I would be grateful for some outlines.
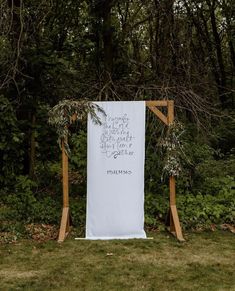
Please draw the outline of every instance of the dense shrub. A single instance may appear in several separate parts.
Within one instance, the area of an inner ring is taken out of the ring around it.
[[[199,194],[195,195],[191,194],[182,195],[178,196],[177,203],[179,212],[180,220],[184,228],[189,229],[201,227],[206,228],[213,224],[222,224],[224,223],[235,224],[235,191],[231,189],[229,191],[227,186],[216,195],[211,195],[209,194],[205,195]]]
[[[185,145],[185,153],[188,159],[185,163],[184,170],[181,175],[177,180],[177,205],[181,222],[184,229],[200,228],[207,228],[212,224],[235,223],[235,184],[233,176],[235,169],[234,156],[232,152],[225,155],[217,152],[208,145],[187,139]],[[17,175],[15,179],[14,187],[11,189],[3,188],[1,192],[0,220],[5,223],[0,226],[0,230],[6,230],[7,226],[5,222],[9,222],[9,231],[13,229],[15,233],[22,231],[22,227],[18,225],[16,230],[12,228],[14,223],[10,222],[17,220],[21,224],[32,223],[42,223],[55,224],[59,225],[61,214],[62,203],[61,178],[61,162],[43,161],[39,161],[35,168],[36,177],[35,181],[30,180],[27,176]],[[157,227],[165,221],[169,206],[169,194],[168,179],[162,181],[161,176],[162,159],[159,152],[151,146],[147,148],[145,170],[145,222],[148,227]],[[71,141],[72,154],[70,158],[70,206],[73,225],[84,231],[86,215],[86,132],[81,130],[72,136]]]
[[[227,183],[220,187],[219,192],[204,195],[200,193],[196,194],[188,193],[177,195],[177,206],[183,229],[206,228],[213,224],[222,224],[224,223],[235,224],[235,183],[232,177],[227,177]],[[161,195],[155,195],[151,193],[147,193],[145,196],[145,221],[148,226],[153,227],[159,226],[166,218],[169,206],[169,196],[165,192]]]
[[[54,197],[47,195],[45,196],[41,194],[38,198],[35,192],[37,184],[25,176],[18,176],[14,192],[5,196],[3,200],[5,207],[1,207],[1,209],[5,209],[4,213],[2,214],[6,219],[11,220],[16,220],[21,221],[27,223],[33,222],[54,223],[58,223],[60,215],[61,203],[61,199],[58,200]]]

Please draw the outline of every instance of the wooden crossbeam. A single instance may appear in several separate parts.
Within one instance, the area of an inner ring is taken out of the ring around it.
[[[146,105],[146,106],[150,107],[155,106],[161,107],[168,106],[168,101],[166,100],[155,100],[151,101],[145,101]]]

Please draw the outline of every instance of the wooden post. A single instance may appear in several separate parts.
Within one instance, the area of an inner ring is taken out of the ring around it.
[[[68,157],[65,150],[64,140],[62,143],[62,163],[63,181],[63,207],[69,207],[69,193],[68,170]]]
[[[184,241],[181,228],[177,210],[176,205],[176,193],[175,178],[174,176],[170,176],[169,180],[170,198],[170,207],[169,211],[170,219],[170,232],[176,236],[179,241]],[[168,126],[170,126],[174,121],[174,101],[170,100],[167,101],[168,113]]]
[[[184,241],[181,228],[177,210],[176,205],[176,188],[175,183],[176,183],[174,175],[169,178],[170,200],[170,205],[168,213],[168,218],[170,226],[170,232],[174,235],[176,236],[179,241]],[[164,123],[168,126],[172,124],[174,121],[174,101],[172,100],[157,100],[155,101],[146,101],[146,106]],[[168,114],[166,116],[156,107],[167,107]]]
[[[63,206],[61,222],[60,227],[58,242],[63,242],[68,234],[70,226],[69,207],[69,188],[68,169],[68,157],[66,153],[65,148],[64,141],[62,141],[62,172],[63,178],[62,182],[63,186]]]

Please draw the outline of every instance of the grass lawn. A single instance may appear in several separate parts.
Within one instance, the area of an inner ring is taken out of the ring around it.
[[[213,232],[191,233],[186,234],[187,243],[179,243],[167,233],[149,233],[149,236],[153,236],[154,240],[96,241],[86,241],[82,240],[76,241],[72,238],[67,239],[63,244],[59,244],[55,241],[49,241],[45,243],[39,243],[28,240],[21,241],[16,244],[10,244],[0,245],[0,290],[172,290],[235,290],[235,237],[233,233],[218,231]]]

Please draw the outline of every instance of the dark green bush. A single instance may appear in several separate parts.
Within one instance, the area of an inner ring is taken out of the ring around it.
[[[46,196],[41,194],[38,198],[35,192],[37,184],[25,176],[19,176],[18,175],[14,193],[6,195],[4,201],[7,207],[4,209],[6,209],[4,217],[9,220],[17,220],[22,221],[26,223],[34,222],[51,223],[58,223],[60,218],[61,203],[61,199],[56,199],[56,197],[49,196],[47,192]]]
[[[26,176],[18,176],[16,180],[16,183],[15,188],[13,193],[7,195],[5,200],[7,205],[12,208],[12,219],[24,220],[31,221],[34,216],[37,215],[37,203],[36,199],[33,194],[33,188],[37,187],[36,186],[36,183],[32,181]]]
[[[169,206],[168,196],[163,193],[160,196],[158,193],[158,195],[150,193],[146,193],[145,196],[145,224],[150,227],[157,227],[165,220]]]
[[[73,226],[83,229],[85,228],[86,216],[86,197],[82,197],[78,196],[80,197],[71,198],[70,205],[70,209],[72,218],[72,222]]]
[[[19,128],[19,124],[16,118],[16,113],[12,105],[7,98],[2,95],[0,95],[0,148],[0,185],[8,187],[12,188],[15,182],[16,176],[20,174],[22,170],[23,164],[22,166],[24,151],[22,147],[24,137],[24,133],[21,132]]]
[[[191,194],[182,195],[178,196],[177,201],[178,208],[179,212],[180,220],[184,228],[188,229],[201,227],[206,228],[213,224],[222,224],[224,223],[235,224],[235,191],[231,189],[228,191],[225,187],[216,195],[205,195],[199,194],[195,195]]]
[[[213,149],[208,145],[197,141],[193,141],[188,138],[185,142],[185,151],[188,161],[185,161],[184,169],[177,181],[177,205],[181,222],[184,229],[189,229],[201,227],[206,228],[212,224],[235,223],[235,185],[233,176],[235,171],[234,155],[232,153],[224,155]],[[19,176],[15,175],[15,180],[14,187],[8,188],[2,188],[1,195],[0,219],[3,221],[13,221],[17,220],[24,224],[33,222],[42,223],[49,223],[59,225],[60,221],[62,205],[61,160],[55,162],[51,161],[46,162],[41,160],[37,162],[35,171],[36,175],[35,181],[30,180],[27,176]],[[145,178],[145,222],[148,227],[157,227],[165,221],[169,206],[169,193],[168,180],[161,181],[162,169],[162,158],[159,151],[150,144],[146,149]],[[78,133],[73,135],[71,139],[71,145],[72,153],[70,159],[70,206],[73,225],[84,231],[86,216],[86,132],[81,129]]]
[[[183,193],[177,195],[177,207],[179,212],[180,220],[184,229],[200,228],[198,227],[207,228],[213,224],[222,224],[224,223],[235,224],[235,182],[233,178],[229,176],[215,179],[213,186],[213,193],[211,188],[208,190],[213,194],[200,194],[202,193],[195,194],[188,192]],[[155,195],[151,193],[147,193],[145,196],[145,221],[146,225],[153,227],[157,226],[163,222],[166,218],[169,206],[169,198],[168,189],[167,186],[162,194]]]

